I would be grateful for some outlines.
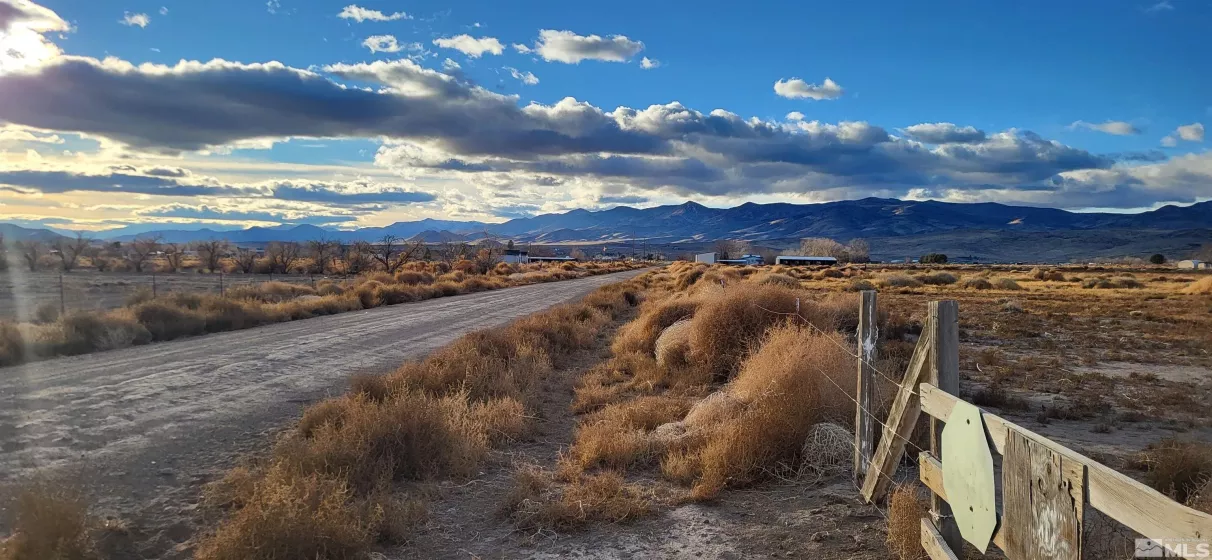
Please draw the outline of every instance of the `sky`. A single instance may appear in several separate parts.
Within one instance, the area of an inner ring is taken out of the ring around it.
[[[378,0],[0,0],[0,220],[25,226],[98,231],[166,224],[179,228],[231,228],[307,224],[345,229],[427,218],[496,222],[550,212],[696,202],[721,208],[748,202],[819,202],[869,197],[1018,204],[1078,210],[1133,211],[1212,199],[1212,157],[1204,128],[1212,123],[1212,6],[1207,0],[1023,2],[749,2],[661,2],[622,0],[610,3]]]

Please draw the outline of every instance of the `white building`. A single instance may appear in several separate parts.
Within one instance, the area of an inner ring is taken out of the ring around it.
[[[833,257],[807,256],[786,255],[781,255],[776,257],[775,264],[781,265],[798,266],[831,266],[837,264],[837,259]]]
[[[1185,260],[1178,262],[1177,267],[1180,269],[1204,269],[1208,268],[1208,263],[1203,262],[1199,260],[1192,259],[1190,260]]]
[[[723,259],[718,261],[719,263],[724,264],[739,265],[752,266],[761,265],[763,261],[762,257],[758,255],[746,254],[737,259]]]
[[[709,253],[697,254],[695,257],[695,262],[698,263],[714,264],[716,261],[716,253],[713,252]]]

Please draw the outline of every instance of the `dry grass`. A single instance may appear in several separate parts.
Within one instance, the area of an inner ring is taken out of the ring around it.
[[[766,273],[754,277],[754,282],[760,285],[768,285],[779,286],[796,289],[800,287],[800,281],[794,277],[778,273]]]
[[[520,529],[530,532],[538,530],[566,530],[579,528],[591,522],[621,523],[651,513],[653,509],[651,499],[639,486],[628,484],[620,474],[613,472],[579,475],[566,484],[559,484],[554,474],[534,466],[522,466],[515,471],[514,484],[499,509]]]
[[[1141,283],[1134,278],[1126,277],[1114,278],[1102,277],[1086,279],[1082,284],[1082,287],[1088,289],[1136,289],[1144,287]]]
[[[972,277],[965,279],[962,285],[964,289],[983,290],[988,290],[993,289],[993,285],[988,279],[977,277]]]
[[[649,432],[661,425],[681,420],[692,407],[690,399],[667,396],[643,396],[627,401],[609,405],[585,417],[578,427],[569,454],[572,461],[583,470],[597,465],[612,468],[625,468],[634,464],[645,462],[654,458]]]
[[[877,279],[877,284],[881,287],[899,287],[910,288],[919,287],[923,284],[920,280],[906,274],[896,273],[882,276]]]
[[[1192,283],[1183,290],[1183,293],[1199,295],[1207,295],[1212,294],[1212,276],[1207,276]]]
[[[15,504],[15,515],[11,521],[12,537],[0,543],[0,560],[89,560],[101,558],[90,534],[95,523],[88,513],[88,507],[79,491],[69,484],[45,479],[37,479],[26,484],[19,492]]]
[[[915,487],[903,485],[893,489],[889,499],[886,543],[891,553],[899,560],[921,560],[927,557],[921,545],[920,534],[920,520],[928,514],[927,504]]]
[[[955,284],[959,279],[953,274],[946,272],[935,272],[918,276],[917,278],[922,284],[933,285],[946,285]]]
[[[621,328],[612,346],[612,351],[617,355],[630,352],[653,353],[657,339],[666,328],[683,319],[693,316],[701,302],[693,298],[677,298],[647,303],[642,309],[638,318]]]
[[[351,379],[349,394],[309,406],[294,433],[276,444],[265,467],[238,467],[208,492],[208,502],[230,508],[229,515],[216,531],[203,540],[197,557],[204,560],[303,558],[362,558],[374,543],[404,540],[423,508],[415,499],[390,495],[394,483],[471,476],[483,460],[492,444],[517,439],[527,428],[528,405],[536,399],[538,383],[553,369],[551,360],[591,345],[600,329],[639,300],[631,286],[607,286],[578,302],[518,320],[506,327],[469,334],[419,362],[412,362],[385,376],[360,375]],[[583,489],[572,485],[565,493],[575,506],[590,498],[602,500],[593,505],[609,512],[628,490],[617,488],[608,497],[609,479],[587,478]],[[639,423],[643,415],[639,409],[628,417]]]
[[[759,350],[745,361],[738,375],[725,389],[729,397],[715,397],[721,406],[710,412],[691,413],[686,420],[688,432],[701,434],[690,440],[695,446],[689,449],[674,449],[662,460],[662,470],[681,480],[696,477],[693,493],[699,499],[713,497],[726,486],[744,486],[778,471],[794,472],[806,437],[815,423],[827,420],[843,425],[849,424],[847,389],[853,376],[853,363],[849,354],[824,335],[793,325],[785,325],[772,331]],[[730,399],[735,399],[740,405],[729,406]]]
[[[17,326],[7,321],[0,321],[0,367],[15,365],[25,361],[26,348],[26,344],[21,332]]]
[[[1182,504],[1199,496],[1201,490],[1212,476],[1212,445],[1203,442],[1185,441],[1169,438],[1149,446],[1133,460],[1134,466],[1146,470],[1146,481],[1154,488],[1170,496]]]
[[[1022,286],[1012,279],[1008,278],[998,278],[992,283],[995,288],[1001,290],[1008,290],[1012,291],[1023,290]]]
[[[691,361],[721,380],[731,379],[745,358],[771,327],[791,321],[809,323],[821,330],[828,332],[836,330],[839,324],[851,321],[850,310],[833,300],[819,302],[808,299],[805,294],[777,286],[758,286],[750,288],[728,290],[720,296],[708,299],[702,306],[692,322],[689,344]],[[797,299],[800,309],[797,315]]]

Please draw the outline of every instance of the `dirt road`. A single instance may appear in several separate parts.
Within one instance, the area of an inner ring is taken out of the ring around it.
[[[240,453],[265,447],[266,438],[290,423],[307,403],[342,390],[350,373],[390,370],[406,359],[420,356],[470,331],[503,324],[511,320],[581,296],[595,288],[638,275],[641,270],[432,300],[75,357],[55,359],[0,370],[0,482],[10,482],[38,468],[72,472],[97,500],[97,510],[130,520],[142,534],[141,556],[171,555],[171,546],[188,538],[193,531],[189,518],[201,484],[221,473]]]

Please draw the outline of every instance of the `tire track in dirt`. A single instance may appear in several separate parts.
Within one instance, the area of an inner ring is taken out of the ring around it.
[[[637,276],[642,270],[512,288],[328,316],[82,356],[55,359],[0,369],[0,482],[12,482],[38,468],[71,472],[93,494],[101,511],[139,519],[150,530],[178,543],[188,537],[189,527],[152,527],[158,520],[188,518],[201,484],[227,469],[240,454],[263,448],[267,438],[296,418],[306,404],[343,390],[346,378],[354,372],[390,370],[406,359],[421,356],[467,332],[494,326],[582,296],[600,286]]]

